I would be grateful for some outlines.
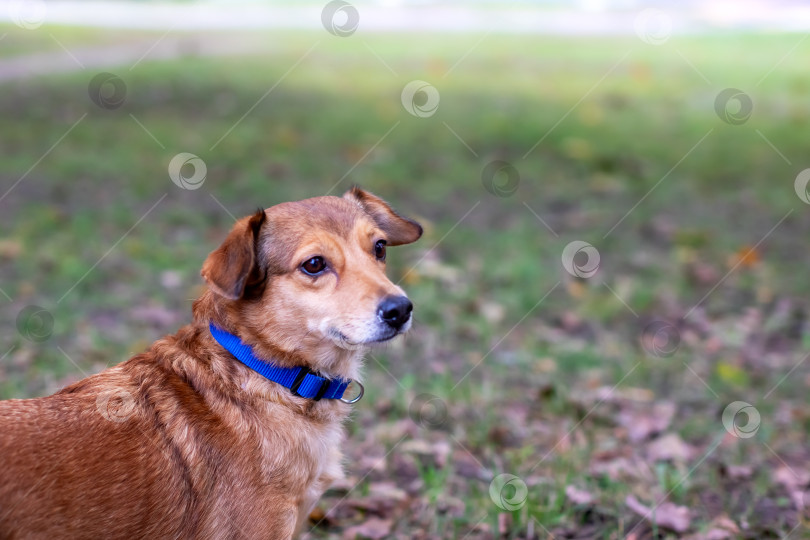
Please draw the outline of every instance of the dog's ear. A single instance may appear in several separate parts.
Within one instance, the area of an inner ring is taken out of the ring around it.
[[[213,291],[229,300],[235,300],[243,297],[247,285],[253,282],[262,275],[258,267],[257,246],[260,230],[265,221],[266,217],[265,211],[260,209],[253,215],[240,219],[234,226],[220,247],[210,253],[203,265],[201,274]]]
[[[399,215],[383,200],[371,193],[355,186],[344,194],[344,198],[355,202],[368,214],[387,235],[389,245],[394,246],[406,244],[414,242],[421,237],[423,229],[417,222]]]

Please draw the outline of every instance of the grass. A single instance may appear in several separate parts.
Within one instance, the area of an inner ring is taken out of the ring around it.
[[[312,537],[340,536],[340,529],[379,513],[399,532],[418,531],[443,537],[546,534],[601,538],[624,536],[640,521],[624,504],[630,493],[649,506],[664,499],[692,509],[691,531],[708,530],[720,515],[732,516],[745,538],[787,535],[797,520],[785,485],[764,472],[786,466],[797,473],[807,461],[806,365],[789,372],[807,351],[806,313],[808,210],[794,193],[793,180],[805,166],[810,51],[801,46],[778,63],[800,38],[792,35],[729,35],[678,37],[657,48],[629,38],[566,38],[490,35],[480,44],[478,35],[356,35],[346,40],[321,33],[250,34],[265,52],[236,58],[182,58],[107,69],[126,82],[126,103],[115,111],[96,107],[86,88],[96,69],[5,84],[0,96],[3,193],[2,221],[0,281],[6,294],[0,398],[40,396],[142,349],[187,319],[191,301],[200,291],[199,265],[237,216],[281,201],[343,191],[355,182],[383,196],[427,226],[421,243],[391,251],[391,275],[406,288],[417,307],[417,327],[407,340],[371,354],[366,395],[349,427],[349,472],[361,487],[338,506],[337,517],[312,531]],[[54,51],[54,36],[68,48],[156,40],[160,35],[110,33],[47,27],[31,32],[3,29],[21,52]],[[633,442],[627,430],[650,419],[653,405],[674,402],[678,414],[661,431],[677,434],[695,450],[687,457],[649,459],[654,434]],[[750,401],[763,416],[755,439],[722,438],[721,411],[732,400]],[[573,279],[560,265],[561,252],[573,240],[585,240],[599,249],[602,265],[592,279]],[[184,192],[169,181],[167,163],[178,152],[193,152],[205,161],[208,173],[202,189]],[[399,101],[403,86],[415,78],[432,83],[442,96],[437,114],[427,118],[410,116]],[[646,354],[641,335],[649,320],[676,320],[681,347],[669,358]],[[715,96],[728,87],[740,88],[752,97],[755,112],[745,124],[729,126],[715,114]],[[488,482],[501,472],[517,475],[528,487],[527,503],[512,513],[493,505]],[[514,195],[496,198],[482,186],[481,170],[496,158],[514,165],[521,178]],[[31,303],[53,314],[52,337],[41,343],[28,342],[16,329],[17,313]],[[369,510],[375,484],[394,480],[408,495],[406,508]],[[569,485],[591,492],[594,503],[574,505],[565,494]],[[421,411],[422,394],[435,395],[447,413]],[[672,532],[642,524],[634,532],[672,537]],[[729,476],[728,464],[754,467],[749,476]],[[399,451],[399,435],[424,447]],[[342,499],[337,491],[323,499],[324,511]],[[366,451],[383,464],[375,468],[360,459]]]

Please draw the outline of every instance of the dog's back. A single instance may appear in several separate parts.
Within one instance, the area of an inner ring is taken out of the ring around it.
[[[162,454],[163,441],[158,440],[156,431],[139,425],[150,420],[143,414],[104,418],[98,406],[117,406],[104,401],[106,396],[131,408],[133,404],[124,402],[131,394],[131,384],[126,381],[126,367],[120,367],[84,380],[53,396],[37,399],[0,401],[0,454],[3,458],[0,474],[0,529],[3,537],[104,537],[117,538],[163,534],[175,536],[182,522],[170,513],[183,506],[184,491],[179,475],[169,473],[173,463]],[[153,530],[149,523],[162,523],[163,531]],[[28,479],[26,484],[19,483],[20,478]]]
[[[111,369],[78,382],[47,398],[0,401],[0,455],[4,456],[0,472],[0,538],[121,538],[264,537],[288,529],[289,518],[277,523],[270,515],[256,521],[268,499],[262,497],[259,464],[263,461],[256,436],[250,429],[238,434],[223,417],[212,411],[194,387],[216,388],[222,381],[215,381],[210,368],[183,352],[172,335],[157,342],[151,350]],[[293,531],[287,531],[278,537],[289,537]],[[251,532],[251,523],[260,528]]]

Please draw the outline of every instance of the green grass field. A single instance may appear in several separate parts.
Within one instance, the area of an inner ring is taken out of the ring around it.
[[[710,538],[805,538],[803,498],[810,483],[810,428],[807,309],[810,209],[794,192],[795,176],[810,165],[805,137],[810,119],[810,47],[794,35],[677,36],[657,47],[633,38],[570,38],[424,34],[332,36],[325,32],[268,32],[264,34],[191,36],[177,59],[108,67],[1,83],[0,278],[3,329],[0,398],[41,396],[126,358],[189,319],[191,301],[202,291],[198,268],[238,216],[285,200],[340,193],[357,183],[423,222],[427,233],[418,244],[391,250],[389,267],[416,304],[416,327],[406,339],[370,353],[366,371],[367,397],[356,406],[346,450],[350,481],[328,493],[318,506],[325,516],[309,537],[494,538]],[[123,34],[43,26],[34,32],[7,26],[0,59],[16,55],[67,49],[142,42],[144,52],[161,34]],[[208,176],[200,189],[183,191],[171,182],[166,167],[179,152],[192,152],[205,162]],[[560,264],[564,247],[574,240],[591,243],[600,253],[600,269],[588,279],[574,278]],[[436,113],[421,119],[406,112],[400,92],[412,79],[429,82],[441,97]],[[88,97],[88,83],[101,71],[123,80],[127,95],[117,109],[100,108]],[[722,422],[723,410],[735,400],[753,404],[762,419],[753,437],[737,437]],[[725,88],[740,88],[753,102],[751,117],[733,126],[716,113],[716,98]],[[233,58],[195,55],[195,39],[257,41],[262,51]],[[491,194],[481,173],[495,159],[509,163],[520,176],[516,186],[497,176]],[[649,328],[663,320],[670,344],[652,339]],[[29,304],[47,311],[24,322],[19,314]],[[504,488],[492,479],[503,473],[518,477]]]

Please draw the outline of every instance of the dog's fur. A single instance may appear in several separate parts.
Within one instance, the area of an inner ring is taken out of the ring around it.
[[[382,331],[377,309],[382,298],[404,292],[385,277],[384,262],[375,258],[374,243],[383,238],[389,246],[417,241],[423,229],[414,221],[398,216],[382,199],[356,188],[339,197],[322,197],[281,204],[238,221],[222,245],[210,254],[201,270],[209,289],[193,304],[193,323],[155,342],[148,351],[42,399],[0,401],[0,538],[241,538],[284,539],[296,536],[321,494],[341,475],[342,424],[351,406],[333,399],[315,401],[299,397],[242,365],[214,340],[208,329],[210,321],[251,345],[256,355],[284,366],[307,366],[325,376],[357,379],[362,345],[392,338],[390,328]],[[318,254],[328,261],[328,270],[315,279],[300,270],[301,263]]]

